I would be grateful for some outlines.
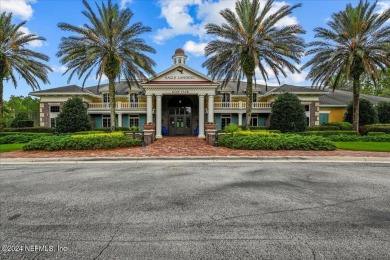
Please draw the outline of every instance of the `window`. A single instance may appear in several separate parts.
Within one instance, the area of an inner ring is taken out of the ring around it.
[[[329,113],[320,113],[319,116],[319,124],[321,125],[329,123]]]
[[[258,114],[252,114],[251,117],[251,124],[249,125],[254,126],[258,126]]]
[[[110,115],[103,115],[102,122],[102,127],[111,127],[111,120]]]
[[[257,93],[253,93],[252,96],[252,102],[257,102],[257,95],[258,97]]]
[[[134,93],[133,93],[131,94],[130,95],[130,102],[133,103],[138,103],[138,94]]]
[[[222,93],[222,102],[230,102],[230,93]]]
[[[139,116],[137,115],[129,115],[129,124],[130,128],[133,126],[139,127]]]
[[[222,114],[221,117],[221,125],[222,129],[226,128],[224,127],[230,124],[231,122],[231,115],[229,114]]]
[[[56,126],[56,118],[50,118],[50,127],[55,128]]]
[[[50,106],[50,112],[52,113],[56,113],[60,112],[60,106]]]
[[[108,93],[104,93],[103,96],[103,103],[109,103],[110,102],[110,98]]]
[[[310,110],[310,105],[304,105],[306,113],[307,112],[311,111]]]

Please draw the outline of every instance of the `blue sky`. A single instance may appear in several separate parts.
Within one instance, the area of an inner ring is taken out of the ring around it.
[[[172,63],[171,57],[176,48],[183,48],[189,57],[187,64],[194,69],[207,75],[207,71],[200,66],[205,60],[203,48],[211,38],[205,34],[204,25],[208,23],[221,23],[222,21],[219,11],[226,8],[234,8],[235,0],[112,0],[125,8],[130,8],[134,14],[132,23],[141,21],[144,25],[152,27],[152,32],[143,35],[144,40],[158,52],[149,56],[158,63],[154,70],[158,73],[170,67]],[[23,30],[46,38],[46,42],[34,42],[29,48],[44,53],[50,57],[49,65],[54,71],[49,74],[50,85],[41,84],[41,89],[45,89],[67,85],[68,75],[62,75],[65,68],[55,55],[62,36],[70,35],[60,30],[56,25],[60,22],[66,22],[75,25],[81,25],[88,21],[81,13],[84,8],[81,0],[0,0],[0,11],[13,12],[15,23],[28,20]],[[284,3],[291,4],[302,3],[302,7],[295,10],[293,14],[282,22],[286,24],[300,24],[306,31],[304,38],[307,43],[314,39],[313,28],[318,27],[325,27],[332,14],[344,9],[347,3],[357,4],[359,0],[286,0],[275,2],[275,8]],[[11,95],[27,95],[32,89],[20,78],[17,89],[9,82],[5,82],[4,99],[8,100]],[[308,71],[304,71],[300,74],[289,74],[287,78],[281,78],[281,83],[285,83],[297,85],[308,85],[312,83],[305,80]],[[390,0],[378,1],[378,12],[385,9],[390,8]],[[86,86],[92,86],[97,84],[97,80],[92,77],[86,81]],[[82,82],[75,77],[68,83],[81,86]],[[271,79],[271,84],[277,84],[276,79]],[[307,57],[303,57],[302,62],[307,61]],[[94,0],[89,4],[94,5]],[[101,0],[96,1],[99,5]]]

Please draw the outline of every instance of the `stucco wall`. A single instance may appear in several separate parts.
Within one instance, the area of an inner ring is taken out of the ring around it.
[[[324,112],[328,111],[330,112],[329,115],[329,122],[338,122],[343,121],[345,112],[346,112],[346,108],[342,107],[321,107],[319,112],[324,111]]]

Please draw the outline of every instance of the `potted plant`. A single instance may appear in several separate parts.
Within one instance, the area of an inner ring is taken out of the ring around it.
[[[205,125],[205,129],[208,130],[216,130],[217,128],[217,124],[213,122],[207,122]]]
[[[153,122],[149,122],[146,124],[144,124],[144,130],[155,130],[155,124]]]

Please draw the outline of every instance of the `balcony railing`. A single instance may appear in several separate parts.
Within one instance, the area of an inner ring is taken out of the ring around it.
[[[231,108],[236,109],[234,108],[241,109],[245,109],[246,107],[246,102],[238,101],[240,102],[214,102],[214,108],[223,108],[221,109],[227,108]],[[252,108],[255,109],[267,108],[271,108],[271,103],[265,102],[253,102],[252,104]]]
[[[128,102],[117,102],[116,105],[116,109],[146,109],[146,102],[127,103]],[[89,109],[110,109],[111,107],[109,103],[89,103],[88,106]]]

